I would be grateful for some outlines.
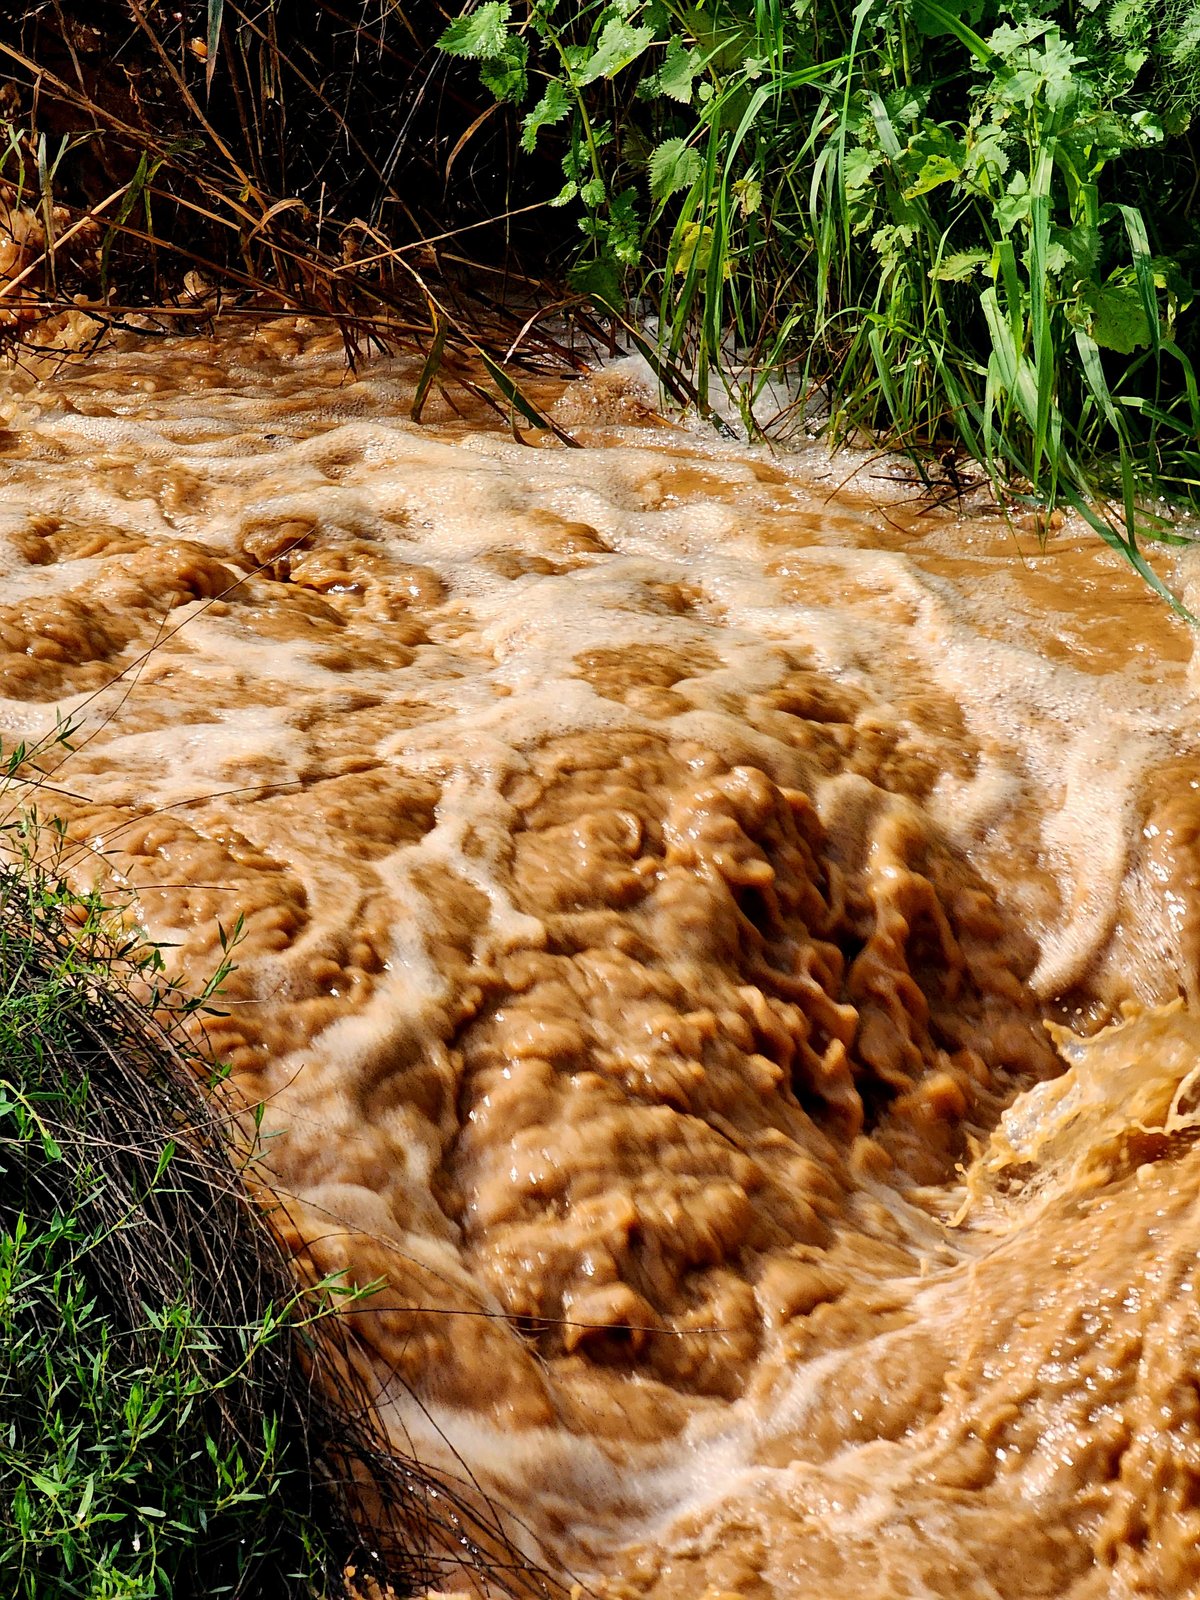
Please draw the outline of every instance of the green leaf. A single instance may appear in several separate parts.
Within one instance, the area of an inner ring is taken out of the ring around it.
[[[1031,18],[1014,26],[1007,23],[1001,25],[987,38],[986,43],[992,52],[1002,60],[1009,61],[1028,52],[1035,43],[1049,32],[1052,26],[1049,20],[1041,18]]]
[[[1019,170],[1009,183],[1006,193],[998,197],[994,204],[995,220],[1006,235],[1020,222],[1028,222],[1031,214],[1032,198],[1030,194],[1027,175]]]
[[[619,263],[625,266],[635,266],[640,263],[642,240],[636,193],[631,189],[626,189],[614,197],[610,203],[607,230],[607,247]]]
[[[621,267],[610,255],[575,264],[568,272],[568,280],[572,288],[579,292],[590,296],[609,309],[619,309],[623,303]]]
[[[168,1141],[159,1156],[154,1179],[155,1184],[160,1181],[175,1153],[176,1146],[174,1141]]]
[[[904,199],[912,199],[927,193],[946,183],[956,181],[961,175],[962,167],[944,155],[935,154],[927,157],[914,182],[903,191]]]
[[[702,71],[703,62],[699,51],[686,49],[677,38],[671,38],[662,66],[652,80],[656,92],[683,104],[690,104],[692,97],[694,78]]]
[[[1162,143],[1165,136],[1165,130],[1161,119],[1150,109],[1142,109],[1132,114],[1129,125],[1143,145],[1153,145]]]
[[[1045,253],[1042,257],[1042,269],[1047,278],[1061,278],[1074,258],[1057,234],[1046,247]]]
[[[579,87],[585,86],[601,78],[610,79],[637,59],[653,41],[655,30],[646,26],[635,26],[617,17],[605,22],[596,48],[579,72],[575,82]]]
[[[510,36],[505,42],[503,50],[497,57],[480,62],[480,77],[483,85],[493,93],[499,102],[509,101],[518,102],[524,99],[528,88],[526,65],[528,54],[528,48],[524,40],[516,36]]]
[[[551,79],[548,83],[542,97],[523,120],[520,145],[529,153],[534,152],[538,133],[543,128],[558,124],[568,116],[571,109],[571,102],[567,86],[560,79]]]
[[[453,21],[437,41],[437,47],[447,54],[481,60],[490,60],[502,55],[508,37],[507,26],[511,13],[511,6],[507,0],[487,0],[484,4]]]
[[[871,246],[886,264],[895,264],[910,251],[916,236],[915,228],[906,224],[887,224],[875,230],[871,237]]]
[[[694,269],[701,272],[706,271],[711,255],[713,231],[711,226],[688,220],[678,231],[678,247],[674,264],[674,274],[683,275]]]
[[[988,122],[968,134],[963,163],[964,175],[975,180],[989,190],[1003,179],[1011,164],[1007,149],[1008,137],[1004,127]]]
[[[648,165],[651,196],[658,203],[680,190],[691,187],[703,170],[703,163],[698,152],[689,146],[681,136],[661,142],[651,154]]]
[[[925,110],[931,93],[930,86],[906,86],[891,91],[883,96],[883,102],[889,119],[895,125],[906,123],[915,125]]]
[[[1097,345],[1124,354],[1132,354],[1134,350],[1150,344],[1150,329],[1140,295],[1135,288],[1104,284],[1088,286],[1080,300],[1088,313],[1088,330]]]
[[[919,32],[934,37],[951,32],[951,18],[971,28],[981,20],[986,8],[986,0],[944,0],[944,4],[932,6],[917,0],[913,7],[913,17]]]
[[[762,202],[762,183],[757,177],[749,176],[735,180],[732,187],[742,217],[751,216],[760,210]]]
[[[859,145],[846,150],[843,157],[843,181],[845,197],[853,219],[853,232],[860,233],[869,226],[875,214],[880,194],[879,186],[872,183],[872,176],[883,160],[878,151]]]
[[[519,413],[536,428],[553,432],[561,441],[571,447],[578,448],[577,442],[564,432],[528,397],[505,371],[498,362],[485,351],[476,346],[478,355],[497,388],[515,412]]]
[[[210,91],[215,70],[222,28],[224,4],[224,0],[208,0],[207,36],[206,43],[206,91]]]
[[[969,281],[982,266],[990,259],[990,251],[978,249],[954,253],[944,257],[930,271],[930,277],[936,281],[959,282]]]

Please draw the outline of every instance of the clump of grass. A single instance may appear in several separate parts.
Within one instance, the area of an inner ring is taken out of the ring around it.
[[[148,976],[148,958],[114,931],[111,915],[96,898],[81,899],[25,858],[0,869],[0,1408],[0,1564],[15,1598],[318,1593],[337,1581],[329,1544],[309,1518],[298,1438],[288,1436],[288,1335],[311,1315],[294,1287],[283,1288],[263,1227],[252,1219],[179,1036],[135,1002],[127,984]]]
[[[987,465],[998,485],[1046,512],[1066,501],[1157,586],[1138,540],[1170,531],[1157,496],[1194,506],[1200,496],[1200,419],[1189,276],[1198,263],[1192,211],[1200,176],[1187,131],[1200,104],[1199,0],[1024,0],[1016,6],[985,0],[711,0],[486,0],[468,6],[440,37],[442,51],[476,64],[484,87],[519,110],[525,151],[556,149],[562,167],[552,204],[574,214],[581,234],[571,281],[605,305],[652,305],[660,328],[654,359],[693,375],[702,396],[714,374],[735,393],[750,427],[764,382],[783,373],[826,398],[836,438],[865,431],[922,456],[956,445]]]
[[[222,1081],[189,1040],[187,1019],[214,1005],[227,965],[187,999],[164,984],[160,954],[134,938],[100,896],[74,893],[55,872],[46,834],[27,820],[4,825],[0,889],[0,1569],[12,1600],[150,1600],[162,1596],[318,1600],[446,1587],[446,1571],[473,1565],[501,1592],[552,1596],[557,1587],[508,1545],[501,1520],[480,1497],[393,1451],[378,1424],[365,1383],[355,1381],[355,1338],[337,1282],[301,1283],[263,1215],[272,1191],[234,1135]],[[28,753],[16,750],[6,773],[29,777]]]

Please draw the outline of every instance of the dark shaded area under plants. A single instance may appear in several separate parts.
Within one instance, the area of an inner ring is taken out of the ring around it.
[[[144,154],[155,167],[151,211],[161,219],[150,229],[168,248],[174,239],[207,255],[218,265],[269,280],[272,229],[246,236],[273,205],[303,214],[304,234],[314,256],[349,251],[371,227],[396,246],[482,226],[472,259],[496,262],[531,236],[518,218],[506,225],[497,215],[530,199],[513,160],[512,135],[470,79],[432,47],[445,16],[429,1],[401,7],[358,0],[281,0],[268,5],[186,0],[167,6],[148,0],[44,0],[36,5],[0,5],[7,120],[48,140],[53,159],[63,140],[86,140],[86,159],[63,163],[56,177],[59,199],[86,209],[132,178]],[[118,242],[111,264],[135,295],[153,297],[170,285],[170,261],[131,239]],[[282,256],[270,264],[284,283],[300,266]],[[475,133],[455,160],[450,159],[466,130]]]
[[[565,372],[583,363],[560,339],[539,335],[538,316],[552,309],[557,291],[548,286],[544,211],[513,156],[515,132],[467,72],[434,47],[445,18],[435,5],[284,0],[258,5],[188,0],[168,6],[149,0],[42,0],[34,5],[0,4],[0,200],[22,215],[17,285],[0,292],[0,344],[54,342],[45,319],[80,306],[99,336],[133,312],[160,310],[163,332],[206,326],[215,312],[297,311],[336,320],[352,360],[365,345],[421,351],[430,359],[430,377],[478,379],[482,357],[485,390],[506,415],[513,401],[488,364]],[[521,412],[540,426],[544,418],[526,403]]]

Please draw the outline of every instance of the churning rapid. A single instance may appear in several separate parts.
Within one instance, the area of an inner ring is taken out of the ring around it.
[[[621,366],[545,397],[582,449],[519,442],[484,411],[408,421],[416,369],[392,359],[348,378],[336,340],[283,323],[164,344],[130,340],[42,383],[11,374],[0,446],[0,721],[7,746],[71,718],[78,730],[39,806],[64,818],[77,871],[109,884],[193,983],[219,962],[218,927],[245,926],[212,1043],[261,1129],[305,1269],[376,1286],[354,1313],[398,1447],[469,1471],[529,1551],[611,1600],[1184,1596],[1200,1590],[1200,1014],[1200,749],[1192,634],[1090,536],[1058,529],[1048,548],[983,507],[932,509],[889,463],[737,448],[663,423]],[[1176,551],[1170,575],[1200,601],[1200,566]]]

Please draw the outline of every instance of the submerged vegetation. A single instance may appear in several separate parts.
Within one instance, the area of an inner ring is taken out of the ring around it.
[[[1190,129],[1200,102],[1200,0],[706,0],[479,0],[466,6],[332,0],[100,0],[86,7],[49,0],[0,9],[9,180],[43,219],[39,258],[21,259],[26,290],[41,304],[85,303],[101,325],[136,304],[168,299],[184,322],[242,303],[283,305],[337,316],[352,347],[365,337],[420,346],[428,361],[421,388],[473,365],[497,405],[543,426],[510,363],[572,364],[576,332],[594,339],[605,321],[646,354],[672,393],[706,404],[712,380],[731,390],[748,426],[785,427],[820,410],[835,438],[867,435],[931,460],[957,450],[985,464],[998,487],[1044,514],[1067,502],[1154,581],[1137,539],[1170,534],[1169,502],[1190,506],[1200,497],[1200,403],[1192,280],[1199,268],[1194,217],[1200,174]],[[778,410],[779,379],[793,399]]]

